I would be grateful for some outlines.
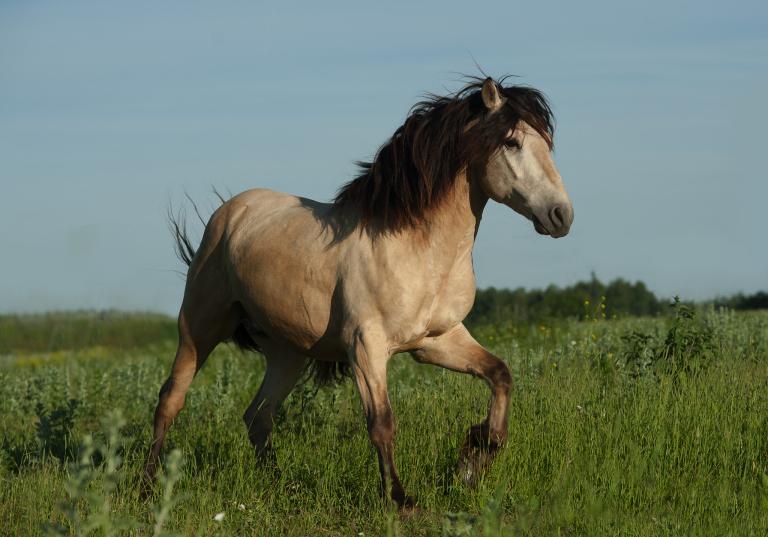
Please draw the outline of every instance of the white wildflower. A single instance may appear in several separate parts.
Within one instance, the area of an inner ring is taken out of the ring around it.
[[[221,522],[224,520],[225,516],[225,512],[220,512],[216,514],[215,514],[213,518],[215,522]]]

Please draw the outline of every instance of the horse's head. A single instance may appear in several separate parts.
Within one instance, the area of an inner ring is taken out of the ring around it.
[[[549,111],[545,101],[538,99],[538,93],[534,94],[533,108],[543,106],[542,110],[530,110],[524,101],[508,102],[516,99],[514,94],[505,95],[505,91],[489,78],[483,84],[481,91],[482,100],[487,110],[486,120],[496,123],[492,130],[503,133],[500,145],[490,154],[481,182],[485,194],[495,201],[505,204],[532,221],[537,232],[557,238],[568,235],[573,219],[573,208],[551,154],[551,128],[549,120]],[[526,115],[537,125],[532,125],[524,119]],[[543,113],[546,117],[539,119],[537,112]]]

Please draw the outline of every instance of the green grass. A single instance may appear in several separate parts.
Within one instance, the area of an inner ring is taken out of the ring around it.
[[[167,316],[149,313],[128,313],[116,311],[83,311],[79,312],[62,312],[38,314],[0,315],[0,355],[13,353],[44,352],[99,346],[114,348],[134,348],[175,338],[176,322]]]
[[[414,363],[408,356],[396,356],[390,364],[390,392],[398,427],[396,460],[406,489],[420,502],[423,514],[401,520],[379,499],[376,457],[366,434],[361,408],[351,381],[313,396],[311,386],[300,387],[286,402],[273,436],[280,471],[258,466],[253,458],[240,416],[257,389],[263,370],[263,359],[220,346],[190,389],[186,407],[169,434],[165,452],[178,447],[185,460],[174,492],[179,495],[165,522],[166,529],[188,535],[768,535],[768,313],[738,314],[708,310],[693,318],[574,322],[529,326],[498,325],[475,328],[477,337],[511,366],[516,385],[511,398],[509,441],[478,488],[469,490],[453,476],[458,447],[468,427],[483,418],[488,404],[488,389],[477,379]],[[150,423],[158,389],[167,374],[174,350],[171,340],[136,347],[99,346],[57,351],[7,354],[0,363],[0,535],[37,535],[46,523],[70,524],[62,508],[69,502],[68,481],[81,439],[92,432],[97,443],[104,440],[102,418],[118,407],[124,415],[122,465],[112,477],[96,471],[87,490],[107,501],[114,519],[143,524],[137,534],[152,535],[153,509],[138,499],[138,478],[150,436]],[[75,503],[79,517],[88,517],[96,504],[79,498]],[[212,517],[224,511],[221,523]]]

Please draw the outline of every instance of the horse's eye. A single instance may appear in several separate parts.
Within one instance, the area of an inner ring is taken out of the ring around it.
[[[514,149],[520,149],[520,145],[519,141],[513,138],[509,138],[511,139],[506,140],[504,144],[507,148]]]

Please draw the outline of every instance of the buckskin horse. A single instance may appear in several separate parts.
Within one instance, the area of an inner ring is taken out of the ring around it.
[[[414,500],[406,494],[396,472],[394,456],[395,424],[387,392],[387,363],[394,353],[409,352],[415,360],[479,377],[489,385],[491,394],[487,419],[470,428],[459,455],[459,472],[470,483],[486,468],[507,437],[509,393],[513,382],[506,364],[481,346],[461,323],[472,307],[476,288],[471,252],[487,200],[503,203],[532,222],[536,232],[555,238],[567,235],[573,221],[573,208],[551,156],[554,130],[552,112],[542,92],[526,86],[508,86],[489,78],[472,80],[466,87],[449,96],[430,96],[413,107],[405,121],[369,163],[360,163],[360,175],[342,187],[331,204],[262,189],[249,190],[223,202],[208,220],[200,246],[195,250],[182,227],[174,223],[178,249],[189,266],[178,322],[178,348],[169,378],[161,388],[154,418],[154,437],[144,471],[145,483],[152,483],[167,430],[182,408],[193,377],[219,342],[232,341],[242,348],[261,351],[266,359],[266,371],[261,387],[243,417],[257,455],[268,453],[275,413],[310,364],[321,377],[347,370],[355,380],[365,413],[370,439],[378,455],[382,494],[404,509],[413,508]]]

